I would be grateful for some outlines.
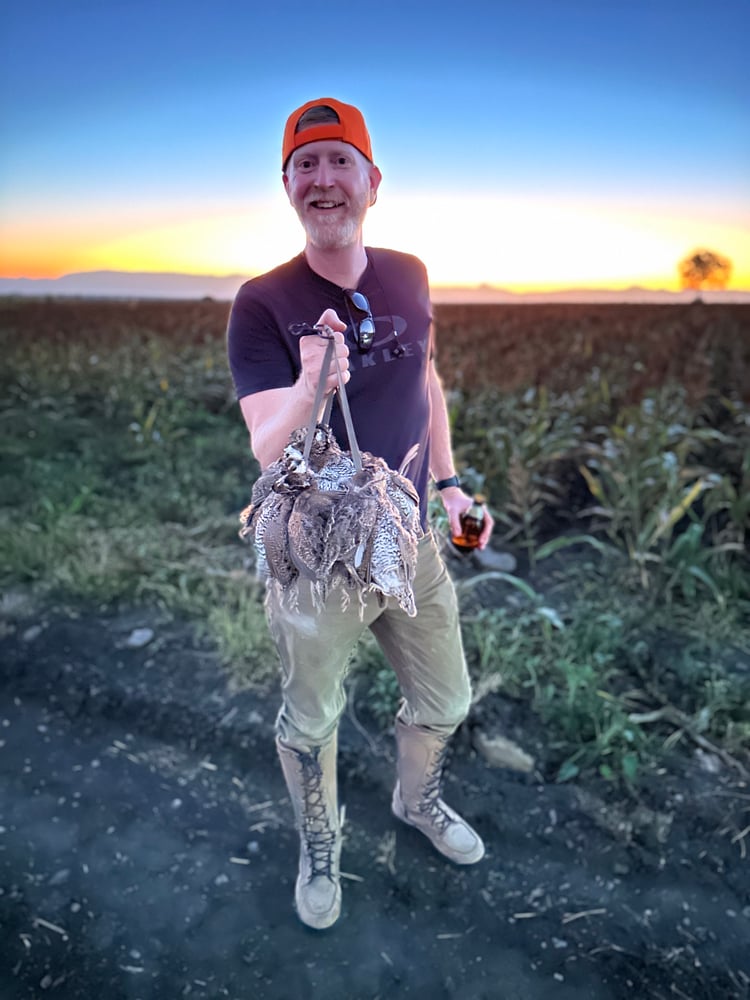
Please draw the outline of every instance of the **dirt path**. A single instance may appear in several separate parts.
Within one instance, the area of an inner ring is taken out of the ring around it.
[[[246,1000],[371,1000],[401,997],[518,1000],[595,1000],[687,997],[693,1000],[747,999],[750,980],[750,879],[740,834],[749,821],[750,791],[730,774],[707,775],[687,759],[679,777],[662,776],[657,808],[608,807],[590,790],[488,768],[459,738],[446,783],[446,797],[476,825],[489,844],[486,861],[466,871],[443,861],[415,831],[402,827],[388,813],[393,766],[391,739],[343,722],[341,736],[341,798],[346,806],[344,910],[340,924],[321,934],[302,927],[291,909],[297,842],[271,736],[276,704],[247,692],[233,693],[223,672],[186,628],[133,616],[77,618],[54,614],[11,623],[0,643],[0,766],[3,794],[0,828],[0,996],[5,1000],[49,997],[119,1000],[176,1000],[181,997]],[[138,624],[153,627],[156,638],[143,648],[127,648],[126,637]]]

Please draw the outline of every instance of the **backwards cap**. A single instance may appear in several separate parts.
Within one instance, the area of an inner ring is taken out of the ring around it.
[[[370,139],[362,113],[355,107],[330,98],[320,98],[306,103],[293,112],[288,118],[284,131],[282,150],[282,169],[286,167],[287,162],[294,150],[311,142],[323,140],[339,140],[354,146],[372,163],[373,159]],[[339,120],[309,125],[298,131],[300,119],[305,112],[316,107],[330,108]]]

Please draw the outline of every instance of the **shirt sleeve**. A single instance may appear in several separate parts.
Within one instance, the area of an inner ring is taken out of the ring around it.
[[[227,345],[228,359],[237,399],[268,389],[283,388],[293,385],[298,375],[299,363],[293,356],[280,331],[279,326],[271,310],[259,300],[249,285],[245,285],[239,291],[231,309],[227,332]]]

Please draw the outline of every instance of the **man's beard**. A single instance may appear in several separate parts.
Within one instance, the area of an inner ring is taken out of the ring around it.
[[[306,219],[304,228],[310,245],[322,250],[337,250],[346,248],[355,242],[359,227],[357,220],[349,218],[343,220],[331,221]]]
[[[346,216],[335,218],[322,215],[313,215],[308,212],[299,215],[307,236],[309,244],[321,250],[338,250],[343,249],[357,242],[361,226],[364,220],[368,205],[367,195],[363,195],[360,200],[350,200]]]

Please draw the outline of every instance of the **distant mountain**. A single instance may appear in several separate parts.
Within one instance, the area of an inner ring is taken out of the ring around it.
[[[218,276],[168,273],[104,271],[95,271],[69,274],[54,279],[0,278],[0,295],[59,296],[123,298],[195,299],[206,297],[231,301],[247,276],[238,275]]]
[[[59,296],[94,298],[116,298],[197,299],[209,297],[222,301],[231,301],[242,283],[250,276],[239,275],[219,276],[172,273],[95,271],[69,274],[54,279],[0,278],[0,295]],[[543,293],[516,293],[485,284],[472,287],[448,287],[434,286],[431,291],[434,303],[500,304],[504,303],[585,302],[676,303],[692,301],[696,296],[693,291],[676,292],[635,287],[620,290],[574,289]],[[701,297],[705,302],[750,303],[750,291],[701,292]]]
[[[597,289],[577,288],[546,292],[517,293],[485,285],[472,287],[434,287],[431,291],[432,302],[437,304],[460,303],[483,304],[578,303],[597,303],[670,304],[689,303],[695,300],[698,293],[689,290],[679,291],[645,289],[637,286],[621,289]],[[700,298],[707,303],[723,303],[750,304],[750,291],[738,290],[700,291]]]

